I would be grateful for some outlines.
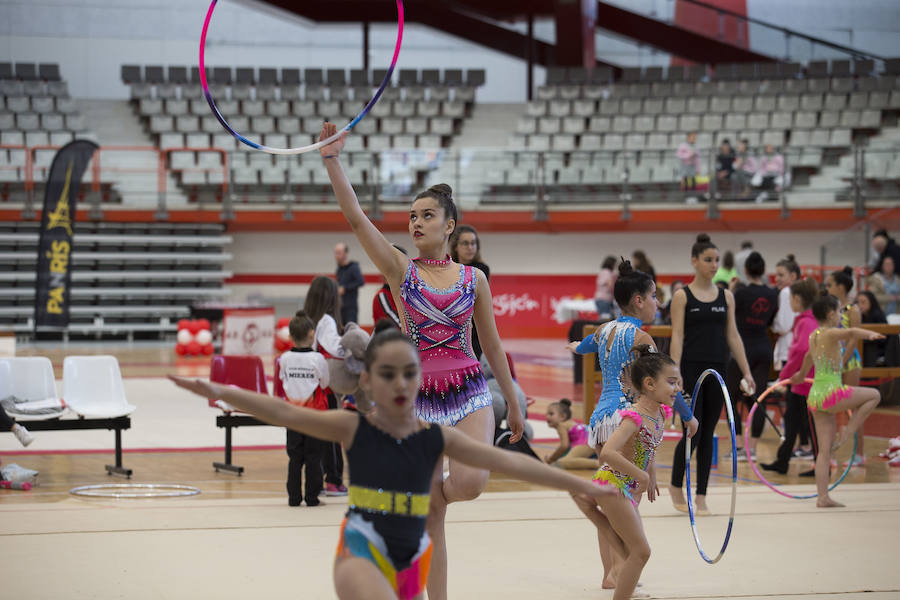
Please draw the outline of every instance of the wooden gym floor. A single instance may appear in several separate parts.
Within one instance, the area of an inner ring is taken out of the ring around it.
[[[170,372],[201,376],[208,374],[208,359],[177,359],[168,345],[131,345],[19,347],[19,355],[50,356],[60,378],[64,355],[110,353],[119,357],[129,402],[139,406],[123,436],[125,466],[134,469],[133,483],[175,483],[196,486],[203,492],[194,497],[130,500],[80,498],[67,493],[73,486],[124,481],[104,474],[103,465],[112,462],[113,434],[105,431],[35,432],[35,442],[24,451],[11,435],[0,435],[0,456],[4,464],[13,463],[40,471],[39,486],[29,492],[0,490],[0,537],[5,548],[0,571],[9,598],[333,598],[331,563],[346,499],[328,497],[321,508],[288,508],[283,487],[287,460],[283,450],[284,431],[269,426],[236,429],[234,462],[246,468],[244,476],[214,472],[210,462],[222,459],[223,432],[214,427],[215,410],[161,378]],[[848,505],[846,509],[817,510],[813,501],[786,500],[759,484],[746,463],[739,463],[738,503],[732,539],[722,561],[711,566],[702,561],[694,545],[687,517],[673,510],[665,490],[675,441],[665,441],[658,455],[663,496],[655,503],[643,502],[641,511],[653,554],[643,574],[644,590],[657,598],[900,598],[895,544],[900,526],[900,469],[891,469],[876,455],[886,447],[886,438],[871,436],[866,441],[867,465],[854,470],[832,496]],[[447,516],[452,598],[493,598],[503,594],[539,599],[611,598],[599,585],[601,570],[594,531],[565,494],[493,475],[480,499],[452,506]],[[513,354],[522,388],[536,400],[528,414],[539,417],[548,403],[561,397],[580,398],[562,343],[518,340],[504,343]],[[730,466],[723,460],[730,448],[724,423],[720,425],[720,468],[713,471],[709,499],[714,515],[697,523],[707,553],[716,554],[725,531],[730,500]],[[900,411],[885,406],[871,418],[871,431],[900,433]],[[795,460],[789,475],[772,479],[798,494],[812,491],[812,481],[796,475],[811,464]],[[553,447],[551,432],[540,419],[531,419],[536,435],[535,451],[543,455]],[[758,451],[763,462],[773,457],[778,439],[768,428]]]

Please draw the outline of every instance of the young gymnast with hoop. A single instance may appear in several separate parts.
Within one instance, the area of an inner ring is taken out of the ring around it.
[[[571,400],[564,398],[557,402],[553,402],[548,406],[546,415],[547,425],[557,431],[560,441],[556,449],[550,454],[544,457],[545,462],[566,469],[595,469],[598,461],[594,458],[595,452],[587,443],[588,439],[588,429],[581,423],[576,422],[572,419]]]
[[[656,482],[655,452],[662,440],[666,419],[672,412],[671,408],[679,394],[681,379],[677,365],[670,357],[645,344],[636,346],[631,352],[634,356],[630,366],[630,387],[636,397],[630,408],[619,411],[621,422],[604,444],[599,454],[601,466],[593,478],[598,485],[616,490],[618,494],[595,499],[575,494],[575,500],[596,527],[599,535],[624,561],[617,568],[614,599],[618,600],[636,597],[650,597],[642,593],[634,593],[640,575],[650,556],[650,547],[647,541],[637,506],[642,494],[646,491],[649,502],[654,501],[658,495]]]
[[[455,427],[476,440],[491,443],[494,431],[492,399],[478,361],[470,347],[473,322],[477,327],[483,352],[500,386],[508,407],[507,421],[512,434],[510,442],[521,440],[525,420],[517,403],[512,379],[493,316],[491,293],[486,277],[479,269],[454,263],[448,255],[448,242],[457,222],[457,212],[450,187],[444,184],[433,186],[416,197],[410,209],[408,228],[419,256],[412,260],[394,248],[366,216],[340,163],[340,155],[347,133],[336,141],[320,149],[339,206],[368,255],[385,278],[400,310],[404,330],[418,346],[422,359],[423,382],[416,404],[417,415],[425,421]],[[451,460],[448,477],[444,478],[440,464],[436,469],[429,516],[429,532],[434,542],[434,565],[428,582],[429,600],[444,600],[447,596],[447,558],[444,525],[447,504],[474,499],[484,490],[490,472]],[[325,122],[320,137],[323,141],[335,133],[336,125]]]
[[[817,507],[840,507],[844,505],[831,499],[828,493],[831,458],[835,450],[856,433],[861,433],[862,425],[880,401],[880,393],[876,389],[844,385],[842,381],[842,373],[844,348],[860,340],[874,340],[883,339],[883,335],[863,329],[841,327],[842,313],[841,303],[834,296],[824,293],[812,303],[812,311],[818,323],[818,327],[809,337],[809,349],[798,372],[791,377],[791,384],[799,384],[811,367],[815,367],[814,379],[807,398],[807,409],[813,414],[818,442],[818,452],[815,464],[815,472],[817,491]],[[848,424],[840,433],[836,435],[836,412],[853,411]]]
[[[858,306],[849,300],[849,294],[854,284],[852,267],[846,266],[841,270],[835,271],[828,275],[825,280],[826,290],[839,301],[841,307],[840,312],[840,327],[847,328],[858,328],[862,321],[861,313]],[[861,376],[862,360],[858,349],[853,347],[852,351],[844,352],[843,359],[842,380],[845,385],[852,386],[859,386]],[[860,438],[857,445],[856,456],[852,458],[856,466],[862,466],[865,462],[864,440]]]
[[[422,599],[432,553],[432,542],[425,530],[433,473],[444,453],[461,463],[481,469],[499,471],[530,482],[558,488],[599,500],[615,495],[616,489],[605,489],[526,456],[491,447],[449,427],[426,423],[418,418],[417,399],[423,375],[417,346],[401,331],[394,329],[375,335],[367,348],[360,383],[377,408],[368,415],[346,411],[319,411],[286,403],[269,396],[204,381],[170,376],[176,384],[203,397],[218,397],[270,424],[286,427],[304,434],[341,443],[347,450],[350,473],[348,508],[342,527],[334,569],[335,588],[339,599]]]
[[[734,297],[730,291],[718,288],[712,281],[719,267],[719,251],[706,234],[699,234],[691,250],[691,261],[696,275],[690,284],[674,294],[671,305],[672,327],[670,356],[679,364],[686,394],[693,394],[695,384],[704,370],[711,368],[722,374],[726,372],[729,350],[741,373],[743,390],[749,395],[755,394],[755,385],[736,324]],[[725,402],[720,388],[711,377],[704,383],[694,400],[694,409],[700,423],[699,434],[692,439],[691,450],[697,449],[697,483],[695,504],[698,515],[709,515],[706,496],[712,460],[714,433]],[[685,439],[681,438],[675,450],[669,492],[674,506],[678,511],[687,512],[688,508],[682,488],[685,468]]]
[[[603,382],[602,391],[591,417],[588,445],[599,450],[621,423],[621,411],[628,408],[633,400],[629,367],[634,357],[632,351],[636,346],[647,345],[656,349],[653,338],[640,329],[643,323],[653,323],[657,311],[656,286],[650,275],[634,269],[629,261],[623,259],[619,266],[619,274],[614,285],[614,297],[623,313],[620,317],[601,326],[597,331],[580,342],[572,342],[567,346],[570,351],[580,354],[598,353]],[[604,537],[598,534],[598,542],[604,569],[603,587],[615,588],[615,574],[617,559]],[[698,423],[680,394],[676,402],[676,408],[688,428],[689,438],[697,431]],[[592,520],[597,512],[595,504],[579,504],[579,508]],[[604,352],[597,352],[602,347]]]

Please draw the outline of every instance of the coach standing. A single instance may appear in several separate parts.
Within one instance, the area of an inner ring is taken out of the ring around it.
[[[346,243],[341,242],[335,246],[334,254],[337,265],[336,275],[338,284],[338,289],[341,302],[341,320],[344,325],[350,322],[358,323],[358,289],[364,284],[364,280],[358,262],[349,260],[349,249]]]

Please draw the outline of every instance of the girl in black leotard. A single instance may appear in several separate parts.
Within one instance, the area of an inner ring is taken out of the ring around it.
[[[734,298],[730,291],[717,288],[712,281],[719,267],[719,251],[706,234],[699,234],[691,252],[691,261],[695,271],[695,278],[688,286],[675,293],[671,302],[672,328],[670,355],[680,366],[685,396],[690,396],[701,373],[709,367],[725,375],[730,350],[741,372],[748,394],[753,394],[756,388],[736,325],[734,310]],[[724,403],[722,394],[714,379],[707,377],[695,400],[694,413],[700,424],[699,432],[691,439],[691,449],[697,451],[697,486],[695,506],[699,515],[710,514],[706,502],[706,494],[712,460],[713,437]],[[673,504],[677,510],[687,512],[687,506],[682,489],[685,466],[683,437],[676,446],[669,489]]]

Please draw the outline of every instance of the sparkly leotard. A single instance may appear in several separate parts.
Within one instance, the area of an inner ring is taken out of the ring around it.
[[[632,461],[636,466],[645,471],[654,458],[656,451],[662,440],[664,429],[664,422],[672,413],[672,409],[664,405],[660,405],[658,419],[629,409],[619,411],[621,418],[630,418],[638,425],[638,430],[632,437],[630,442],[633,448]],[[615,487],[636,506],[638,501],[633,493],[638,483],[630,476],[617,471],[605,462],[592,478],[599,485],[611,485]],[[622,454],[627,457],[627,444]]]
[[[817,342],[821,330],[817,328],[810,337],[810,352],[813,352],[814,380],[807,397],[807,406],[809,411],[813,412],[819,409],[828,409],[840,401],[850,396],[852,392],[851,387],[842,384],[842,375],[840,362],[835,363],[833,359],[820,350]]]
[[[852,356],[843,367],[843,373],[861,369],[862,367],[860,354],[858,349],[854,348]],[[842,309],[840,325],[841,328],[851,328],[850,315],[852,305],[848,304]]]
[[[416,262],[421,259],[413,259],[409,263],[399,294],[404,311],[403,319],[404,329],[416,344],[420,354],[423,374],[423,382],[416,400],[416,412],[418,417],[428,422],[452,426],[468,415],[480,409],[492,406],[492,399],[478,360],[474,355],[471,344],[472,315],[474,310],[476,283],[475,269],[470,266],[459,265],[459,279],[452,288],[437,289],[430,286],[420,278]]]

